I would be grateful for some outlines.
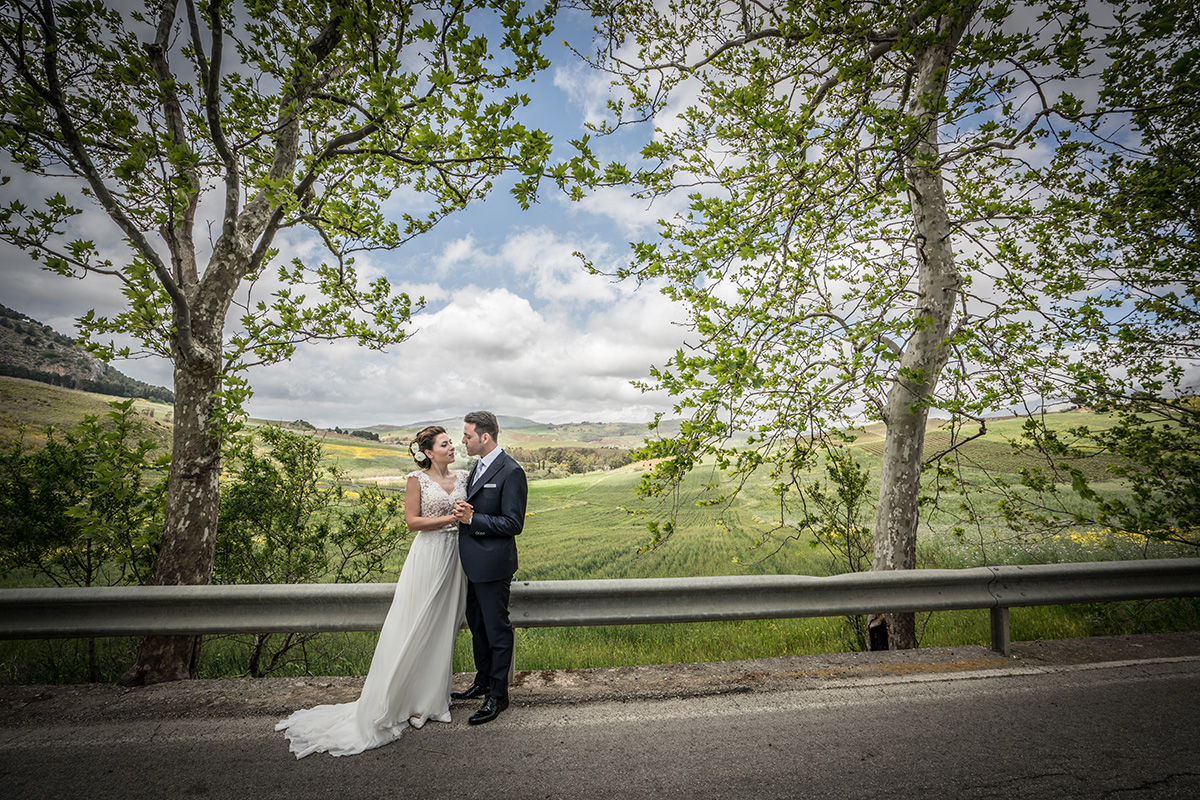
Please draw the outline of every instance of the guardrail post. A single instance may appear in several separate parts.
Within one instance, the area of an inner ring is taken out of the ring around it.
[[[990,612],[991,648],[1005,656],[1010,655],[1011,648],[1010,631],[1010,616],[1008,607],[991,607]]]

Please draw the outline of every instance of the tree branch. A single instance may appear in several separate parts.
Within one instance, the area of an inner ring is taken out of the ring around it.
[[[163,110],[171,143],[176,147],[185,148],[188,140],[182,107],[166,57],[169,36],[173,26],[177,0],[161,0],[160,17],[154,42],[143,45],[163,96]],[[177,169],[179,173],[191,186],[182,220],[175,220],[175,203],[168,204],[168,221],[162,225],[162,234],[167,241],[175,268],[176,279],[184,286],[194,286],[198,280],[193,237],[193,230],[200,189],[200,179],[193,166]]]
[[[53,110],[66,147],[78,168],[78,172],[86,181],[103,208],[153,268],[156,275],[171,298],[177,317],[178,344],[184,357],[215,365],[220,356],[203,348],[192,338],[190,302],[157,253],[136,225],[130,220],[101,177],[88,152],[64,102],[58,75],[57,57],[59,50],[55,16],[52,0],[41,0],[43,32],[46,38],[46,49],[43,60],[48,82],[44,87],[18,62],[23,77],[43,98]]]
[[[210,27],[212,39],[212,59],[205,58],[194,0],[185,0],[195,55],[201,78],[206,117],[211,137],[218,155],[225,167],[225,205],[222,228],[224,234],[232,237],[241,194],[241,177],[236,160],[225,136],[220,116],[220,69],[223,57],[224,27],[218,2],[210,1],[208,5]]]
[[[837,322],[846,334],[852,339],[854,338],[852,329],[845,319],[831,311],[818,311],[804,316],[801,321],[816,318],[827,318]],[[874,333],[868,341],[876,341],[885,345],[898,357],[902,356],[903,352],[900,346],[890,338],[880,333]]]

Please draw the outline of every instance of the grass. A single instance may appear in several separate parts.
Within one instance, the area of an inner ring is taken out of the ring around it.
[[[519,540],[521,564],[517,580],[625,578],[778,573],[829,574],[828,556],[803,541],[793,541],[765,563],[746,566],[752,543],[769,527],[743,508],[734,507],[725,517],[729,531],[712,523],[709,510],[691,507],[682,515],[680,528],[665,547],[639,556],[634,552],[647,536],[641,521],[622,510],[639,476],[635,467],[531,484],[527,524]],[[847,651],[855,648],[854,638],[842,617],[655,625],[517,629],[517,670],[564,669],[663,663],[687,663]],[[1200,626],[1200,604],[1194,598],[1151,602],[1013,609],[1011,619],[1013,640],[1051,639],[1123,633],[1193,630]],[[1167,555],[1169,550],[1147,551],[1142,540],[1095,530],[1016,543],[995,543],[996,560],[1003,563],[1042,563],[1071,560],[1095,560]],[[85,681],[86,646],[83,641],[0,642],[0,683],[54,683]],[[307,663],[298,659],[274,675],[365,675],[377,637],[372,633],[324,634],[306,648]],[[987,645],[990,633],[986,609],[918,616],[922,647]],[[249,649],[246,637],[208,637],[203,653],[200,675],[211,678],[243,674]],[[979,548],[958,538],[926,532],[921,540],[925,557],[949,568],[982,564]],[[135,639],[110,639],[97,642],[103,680],[115,680],[131,661]],[[456,644],[454,670],[471,671],[469,634],[462,632]]]
[[[6,444],[21,438],[27,447],[40,447],[46,442],[45,430],[47,425],[61,431],[76,427],[88,415],[103,417],[111,411],[110,403],[121,398],[63,388],[19,378],[0,376],[0,444]],[[141,399],[134,399],[134,408],[145,417],[144,421],[150,434],[165,447],[169,444],[173,406]]]
[[[644,517],[630,515],[623,507],[638,505],[633,493],[640,476],[638,466],[531,483],[525,532],[521,533],[519,580],[544,580],[772,574],[827,575],[835,569],[829,556],[804,537],[787,540],[777,532],[766,547],[754,547],[771,533],[780,509],[764,478],[755,478],[730,509],[696,507],[700,486],[713,476],[697,474],[685,485],[677,529],[666,546],[638,555],[637,548],[648,540]],[[522,670],[715,661],[846,651],[855,648],[855,638],[841,617],[661,625],[517,629],[517,669]],[[918,542],[920,566],[958,568],[990,563],[1024,564],[1169,556],[1179,551],[1118,533],[1077,529],[1058,536],[1018,536],[999,527],[975,526],[967,536],[953,536],[954,509],[926,513]],[[1011,621],[1014,641],[1200,629],[1200,602],[1192,598],[1163,601],[1012,609]],[[0,643],[0,682],[40,684],[86,680],[86,642],[49,640]],[[273,674],[363,675],[369,666],[377,635],[370,633],[323,634],[305,648],[305,657]],[[414,467],[404,448],[329,433],[325,438],[326,456],[345,470],[353,482],[409,473]],[[976,479],[1012,473],[1033,461],[1014,456],[1004,437],[1019,434],[1020,420],[989,421],[989,434],[961,448],[958,455],[964,476]],[[920,614],[917,624],[922,646],[987,645],[990,636],[987,610]],[[208,637],[201,662],[202,677],[232,676],[244,673],[248,649],[246,637]],[[0,381],[0,403],[11,418],[35,419],[38,408],[53,405],[60,390],[32,383],[10,414],[12,379]],[[96,642],[103,680],[115,680],[131,661],[135,639],[109,639]],[[56,425],[70,425],[85,413],[106,413],[106,400],[68,391],[72,403],[53,412]],[[867,429],[855,444],[870,465],[877,493],[879,432]],[[469,634],[461,633],[456,644],[454,669],[471,670]],[[1060,417],[1061,425],[1098,424],[1097,416],[1079,413]],[[525,448],[541,437],[574,431],[528,431]],[[928,450],[948,444],[948,435],[934,429]],[[3,585],[20,586],[21,576],[13,575]],[[391,570],[397,571],[407,548],[402,548]],[[779,552],[756,564],[779,544]]]
[[[812,548],[791,548],[770,561],[749,568],[734,562],[735,557],[745,561],[755,538],[763,536],[769,527],[743,509],[734,508],[723,515],[726,529],[716,525],[712,511],[685,502],[679,512],[678,529],[667,546],[640,555],[635,552],[649,537],[642,517],[631,515],[623,506],[637,507],[633,492],[641,474],[635,466],[600,473],[532,483],[525,530],[519,538],[521,565],[516,578],[523,580],[607,578],[635,578],[745,574],[816,573],[820,566]],[[688,499],[696,497],[694,488]]]
[[[342,438],[332,435],[325,438],[323,445],[323,452],[326,460],[335,464],[356,480],[377,479],[383,477],[402,477],[413,471],[415,465],[407,448],[371,443],[356,437],[348,442],[339,440]]]

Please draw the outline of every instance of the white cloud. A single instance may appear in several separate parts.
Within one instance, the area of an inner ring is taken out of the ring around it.
[[[648,238],[656,233],[658,219],[674,217],[688,202],[684,192],[677,192],[651,200],[635,197],[628,188],[602,187],[591,192],[582,200],[575,202],[564,199],[560,201],[568,213],[575,215],[582,213],[589,214],[608,220],[616,225],[616,232],[622,238],[633,241]]]
[[[599,125],[611,117],[607,104],[610,99],[617,99],[628,95],[618,86],[613,84],[612,76],[577,60],[571,60],[567,66],[556,68],[553,72],[553,85],[566,93],[571,104],[580,110],[584,122],[589,125]]]
[[[516,233],[505,241],[497,259],[500,265],[531,280],[535,297],[555,303],[575,304],[612,302],[618,294],[608,282],[586,272],[579,257],[574,254],[578,251],[587,251],[590,258],[603,260],[609,256],[611,244],[594,239],[582,244],[561,237],[545,228],[537,228]]]
[[[412,339],[381,353],[346,342],[304,344],[289,362],[251,370],[248,375],[254,394],[247,407],[252,416],[270,419],[306,419],[318,425],[360,425],[407,422],[458,415],[479,406],[548,422],[591,420],[646,420],[669,405],[663,396],[644,395],[629,385],[630,380],[646,378],[651,364],[663,362],[683,337],[668,321],[677,313],[658,292],[587,274],[573,251],[586,249],[602,268],[611,268],[624,256],[619,245],[594,237],[582,245],[546,228],[520,229],[486,251],[469,235],[448,244],[442,251],[442,262],[477,278],[482,271],[513,288],[451,283],[426,270],[420,283],[392,276],[396,289],[429,299],[429,309],[416,315]],[[95,275],[75,281],[42,271],[19,251],[8,250],[0,276],[0,294],[5,304],[69,334],[74,332],[74,318],[90,309],[111,316],[126,307],[118,281]],[[116,367],[140,380],[171,386],[171,363],[158,358],[116,362]],[[281,258],[320,256],[311,241],[299,238],[280,238]],[[267,270],[253,290],[253,299],[265,299],[279,287],[274,270]],[[360,275],[365,279],[384,272],[384,258],[374,256],[359,260]]]
[[[434,262],[433,269],[435,275],[442,278],[447,277],[455,267],[471,262],[477,251],[477,247],[473,236],[468,235],[445,244],[441,254]]]
[[[288,363],[254,371],[251,378],[257,392],[249,407],[252,416],[279,419],[302,417],[317,425],[398,424],[458,415],[477,407],[547,422],[645,420],[670,406],[665,396],[644,395],[629,382],[647,377],[651,363],[662,363],[683,339],[680,329],[669,324],[674,308],[656,291],[629,292],[618,302],[592,314],[582,329],[556,314],[536,311],[528,300],[505,289],[483,289],[472,286],[456,291],[445,306],[418,316],[414,337],[382,354],[359,349],[348,343],[307,345]]]

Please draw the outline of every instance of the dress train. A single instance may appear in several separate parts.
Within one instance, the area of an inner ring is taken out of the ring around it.
[[[360,698],[350,703],[323,705],[297,711],[276,725],[276,730],[284,732],[297,759],[322,751],[337,756],[357,754],[394,741],[409,727],[421,728],[427,720],[450,722],[449,706],[454,640],[465,611],[466,581],[459,562],[457,526],[417,534],[398,578],[394,597],[379,637]],[[454,493],[448,494],[421,472],[422,514],[431,517],[449,512],[436,509],[452,502],[465,484],[465,471],[458,474]]]

